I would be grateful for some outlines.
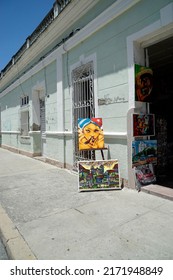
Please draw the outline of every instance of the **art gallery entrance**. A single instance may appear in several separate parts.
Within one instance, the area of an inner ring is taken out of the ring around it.
[[[173,188],[173,37],[164,40],[147,48],[147,50],[149,61],[149,67],[153,69],[154,84],[153,91],[153,100],[150,106],[150,112],[155,114],[156,133],[155,138],[158,142],[158,163],[156,167],[157,184],[168,187]]]

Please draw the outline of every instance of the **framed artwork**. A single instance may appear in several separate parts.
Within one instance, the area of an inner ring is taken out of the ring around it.
[[[134,137],[141,136],[154,136],[155,134],[155,115],[153,114],[133,114],[133,135]]]
[[[140,189],[140,187],[146,185],[151,184],[156,182],[156,177],[154,171],[153,165],[151,164],[145,164],[147,165],[142,165],[135,167],[134,174],[135,172],[135,178],[136,184],[138,189]]]
[[[135,65],[135,101],[146,102],[152,102],[153,88],[153,73],[152,69],[147,67],[136,64]]]
[[[121,189],[120,184],[119,168],[118,164],[118,160],[97,160],[95,161],[79,161],[78,164],[78,169],[79,187],[79,191],[104,190],[117,189]]]
[[[78,121],[78,136],[79,150],[84,150],[103,149],[104,147],[104,137],[102,123],[102,118],[79,118]]]
[[[132,167],[133,167],[149,163],[157,164],[157,140],[139,140],[137,141],[132,141]]]

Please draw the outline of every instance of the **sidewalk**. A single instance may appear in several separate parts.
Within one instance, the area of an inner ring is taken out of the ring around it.
[[[67,259],[76,260],[98,259],[96,260],[147,259],[173,259],[173,201],[135,190],[127,189],[112,191],[84,192],[78,192],[78,179],[77,175],[70,172],[31,158],[16,154],[0,148],[0,233],[7,248],[10,258],[15,259],[63,260]]]

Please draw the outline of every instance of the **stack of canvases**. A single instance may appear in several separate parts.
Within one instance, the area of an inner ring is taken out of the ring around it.
[[[119,173],[118,160],[106,160],[96,160],[78,161],[79,187],[79,191],[97,190],[101,190],[120,189],[120,178]],[[88,151],[101,150],[105,148],[104,140],[104,136],[102,122],[102,118],[79,118],[78,121],[78,141],[79,151]]]
[[[154,170],[154,165],[157,164],[157,140],[152,140],[149,138],[155,136],[155,115],[147,113],[145,114],[133,114],[133,136],[135,140],[132,143],[132,166],[134,169],[135,178],[137,187],[139,190],[142,185],[150,184],[156,182],[156,178]],[[138,65],[135,65],[135,101],[151,103],[152,101],[153,79],[153,73],[152,69]],[[148,106],[145,107],[148,108]]]

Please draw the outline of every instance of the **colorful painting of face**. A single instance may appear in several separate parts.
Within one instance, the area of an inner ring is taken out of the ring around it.
[[[79,191],[103,190],[117,189],[121,189],[120,186],[120,180],[119,173],[118,160],[105,160],[99,161],[95,160],[97,161],[82,161],[78,162],[79,187]]]
[[[78,134],[79,146],[79,150],[84,150],[99,149],[103,149],[104,147],[104,137],[102,125],[102,118],[91,118],[93,119],[87,118],[83,118],[85,119],[80,118],[79,120],[78,118]]]
[[[151,102],[152,100],[153,81],[153,72],[150,68],[142,66],[136,64],[135,67],[135,101],[147,102]]]
[[[155,134],[155,121],[154,114],[133,114],[133,135],[134,137],[139,136],[154,136]]]

